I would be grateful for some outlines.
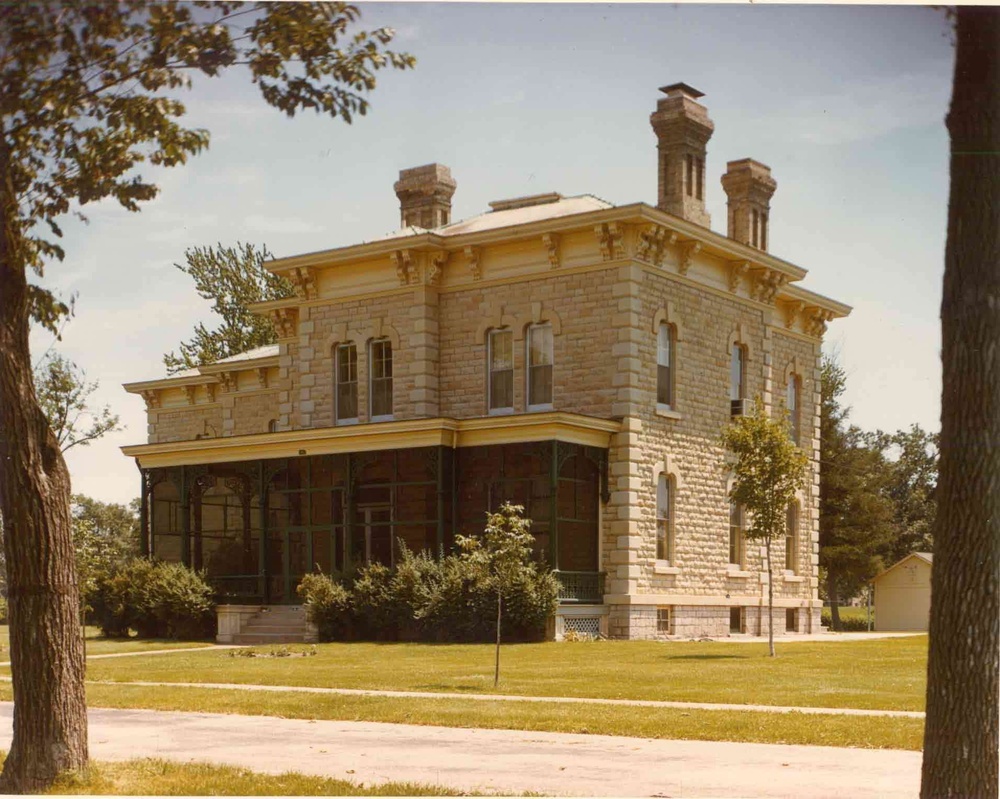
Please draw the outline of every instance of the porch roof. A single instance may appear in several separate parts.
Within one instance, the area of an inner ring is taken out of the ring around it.
[[[148,468],[315,455],[439,446],[451,448],[553,440],[607,449],[613,434],[621,430],[621,421],[562,412],[544,412],[504,416],[457,419],[443,417],[384,422],[162,443],[125,446],[121,448],[124,454],[137,459],[141,467]]]

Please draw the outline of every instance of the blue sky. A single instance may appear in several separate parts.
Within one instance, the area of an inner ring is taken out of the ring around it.
[[[282,256],[371,240],[398,227],[398,204],[391,187],[401,169],[436,161],[449,165],[458,183],[452,214],[456,220],[485,211],[490,200],[548,191],[594,194],[615,204],[656,201],[655,139],[648,121],[662,85],[683,81],[701,90],[716,131],[707,148],[707,202],[714,230],[725,231],[725,198],[719,180],[727,161],[750,156],[769,165],[779,186],[772,201],[770,251],[809,270],[804,286],[855,306],[851,317],[832,324],[826,340],[849,372],[847,396],[855,422],[866,428],[896,429],[917,422],[932,430],[939,427],[940,361],[939,311],[947,203],[947,136],[944,126],[954,53],[943,13],[920,7],[865,6],[533,5],[388,3],[361,5],[364,27],[388,25],[397,30],[396,46],[418,57],[416,70],[381,74],[369,114],[349,125],[308,114],[291,120],[266,106],[243,74],[199,82],[184,96],[189,124],[211,130],[212,147],[180,169],[153,171],[163,193],[136,215],[104,202],[85,208],[90,224],[66,223],[66,262],[50,266],[45,283],[63,293],[78,292],[77,313],[57,347],[101,383],[96,399],[118,412],[129,429],[69,455],[75,490],[108,501],[126,501],[138,493],[137,471],[117,447],[146,440],[143,401],[122,391],[120,383],[162,375],[162,356],[211,315],[187,277],[174,268],[188,246],[253,241]],[[50,346],[50,337],[36,332],[32,340],[36,353]]]

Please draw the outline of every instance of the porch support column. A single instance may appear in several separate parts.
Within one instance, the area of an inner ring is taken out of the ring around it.
[[[552,439],[550,449],[550,563],[553,571],[559,571],[559,549],[557,512],[558,506],[557,496],[558,488],[558,441]]]
[[[139,543],[140,555],[144,557],[148,557],[151,550],[148,507],[149,501],[148,475],[147,471],[142,469],[137,458],[136,463],[140,473],[140,511],[139,515],[140,539]]]
[[[353,559],[352,547],[354,512],[354,498],[355,484],[353,471],[354,467],[352,453],[348,452],[345,456],[346,460],[346,477],[344,533],[344,559],[343,568],[345,573],[350,573]]]
[[[444,536],[445,522],[444,518],[445,498],[445,489],[444,462],[446,454],[446,448],[442,446],[438,447],[437,470],[436,481],[437,479],[437,528],[436,532],[437,550],[437,559],[442,559],[444,555]]]
[[[181,547],[182,563],[186,566],[191,566],[190,520],[189,493],[187,471],[185,466],[180,466],[180,485],[181,534]]]
[[[258,546],[259,554],[258,574],[259,592],[264,604],[269,604],[269,583],[266,564],[267,559],[268,515],[265,471],[265,462],[261,459],[258,463],[258,488],[260,521]]]

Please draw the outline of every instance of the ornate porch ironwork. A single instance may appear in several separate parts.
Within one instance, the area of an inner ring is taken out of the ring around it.
[[[603,602],[605,576],[605,572],[590,572],[556,571],[555,575],[559,583],[558,599],[560,603],[569,604],[599,604]]]

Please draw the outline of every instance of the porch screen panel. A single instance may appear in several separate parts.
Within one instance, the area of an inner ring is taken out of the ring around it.
[[[151,494],[151,507],[150,522],[152,534],[151,554],[155,557],[170,562],[180,562],[182,558],[181,540],[182,528],[179,487],[170,479],[161,477],[153,486]]]
[[[581,453],[567,459],[560,468],[557,497],[559,566],[561,571],[598,571],[598,524],[600,480],[598,465]]]

